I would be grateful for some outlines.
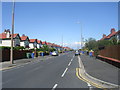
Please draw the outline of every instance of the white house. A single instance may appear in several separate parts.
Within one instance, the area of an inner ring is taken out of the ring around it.
[[[30,50],[31,49],[37,48],[37,39],[30,39],[29,46]]]
[[[41,48],[42,46],[42,41],[41,40],[37,40],[37,48]]]
[[[25,48],[29,48],[29,37],[24,35],[24,34],[19,38],[21,38],[20,45],[21,46],[23,46]]]
[[[12,34],[10,34],[10,30],[8,30],[10,29],[6,30],[2,33],[0,35],[1,43],[0,41],[0,46],[6,46],[10,47],[11,45],[11,36]],[[13,47],[20,46],[20,42],[21,40],[19,34],[13,34],[13,43]]]

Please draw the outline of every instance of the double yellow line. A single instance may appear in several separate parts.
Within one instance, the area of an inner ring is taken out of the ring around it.
[[[15,67],[17,66],[13,66],[11,67],[1,68],[0,71],[7,70]]]
[[[81,80],[92,85],[92,86],[103,89],[104,90],[108,90],[102,86],[99,85],[83,77],[80,72],[79,73],[80,68],[76,68],[76,76]]]

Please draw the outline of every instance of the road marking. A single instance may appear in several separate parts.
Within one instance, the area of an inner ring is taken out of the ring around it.
[[[64,77],[65,73],[66,73],[68,69],[67,67],[61,77]]]
[[[87,83],[89,87],[92,86],[88,83]]]
[[[91,81],[90,81],[82,76],[81,73],[79,73],[80,68],[76,68],[76,76],[81,80],[82,80],[87,83],[92,84],[90,85],[94,86],[98,88],[103,88],[101,89],[105,90],[107,89],[99,85],[98,84]]]
[[[52,90],[56,90],[55,89],[58,85],[59,84],[55,84],[52,89]]]
[[[68,66],[72,65],[71,64],[71,62],[69,62]]]
[[[93,87],[88,83],[87,82],[89,89],[90,90],[92,90]]]
[[[73,61],[74,56],[73,54],[73,59],[72,57],[71,62]]]

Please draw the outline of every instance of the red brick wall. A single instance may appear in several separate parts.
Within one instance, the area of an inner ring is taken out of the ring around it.
[[[26,54],[27,52],[31,52],[32,51],[23,50],[19,51],[21,50],[14,50],[13,52],[13,56],[14,60],[19,59],[21,59],[26,58]],[[6,49],[7,50],[0,50],[0,62],[3,61],[10,61],[10,50]]]
[[[120,60],[120,45],[113,45],[115,46],[111,46],[105,47],[105,49],[99,51],[99,55],[106,56],[104,57],[108,57]]]

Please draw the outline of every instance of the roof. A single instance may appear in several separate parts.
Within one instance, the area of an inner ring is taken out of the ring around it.
[[[19,38],[21,38],[21,40],[25,40],[29,37],[27,36],[23,36]]]
[[[51,45],[52,47],[53,44],[49,42],[45,43],[48,45]]]
[[[7,34],[5,33],[1,33],[0,36],[1,39],[6,39],[7,38]],[[13,38],[15,38],[18,34],[19,36],[18,32],[17,34],[13,34]],[[11,34],[12,35],[11,33],[9,38],[11,38]]]
[[[117,34],[117,32],[114,32],[110,34],[105,38],[109,38],[108,39]]]
[[[39,44],[43,42],[41,40],[37,40],[38,45]]]
[[[30,41],[30,43],[33,43],[38,40],[36,39],[29,39]]]
[[[14,38],[19,34],[13,34],[13,39]],[[11,38],[12,34],[10,34],[10,38]]]
[[[5,39],[6,37],[6,33],[1,33],[0,36],[1,39]]]
[[[45,40],[44,42],[41,43],[43,44],[47,44]]]
[[[120,30],[116,32],[114,31],[107,36],[106,36],[99,40],[109,39],[113,36],[119,33],[120,31]],[[112,30],[112,29],[111,28],[111,30]]]

